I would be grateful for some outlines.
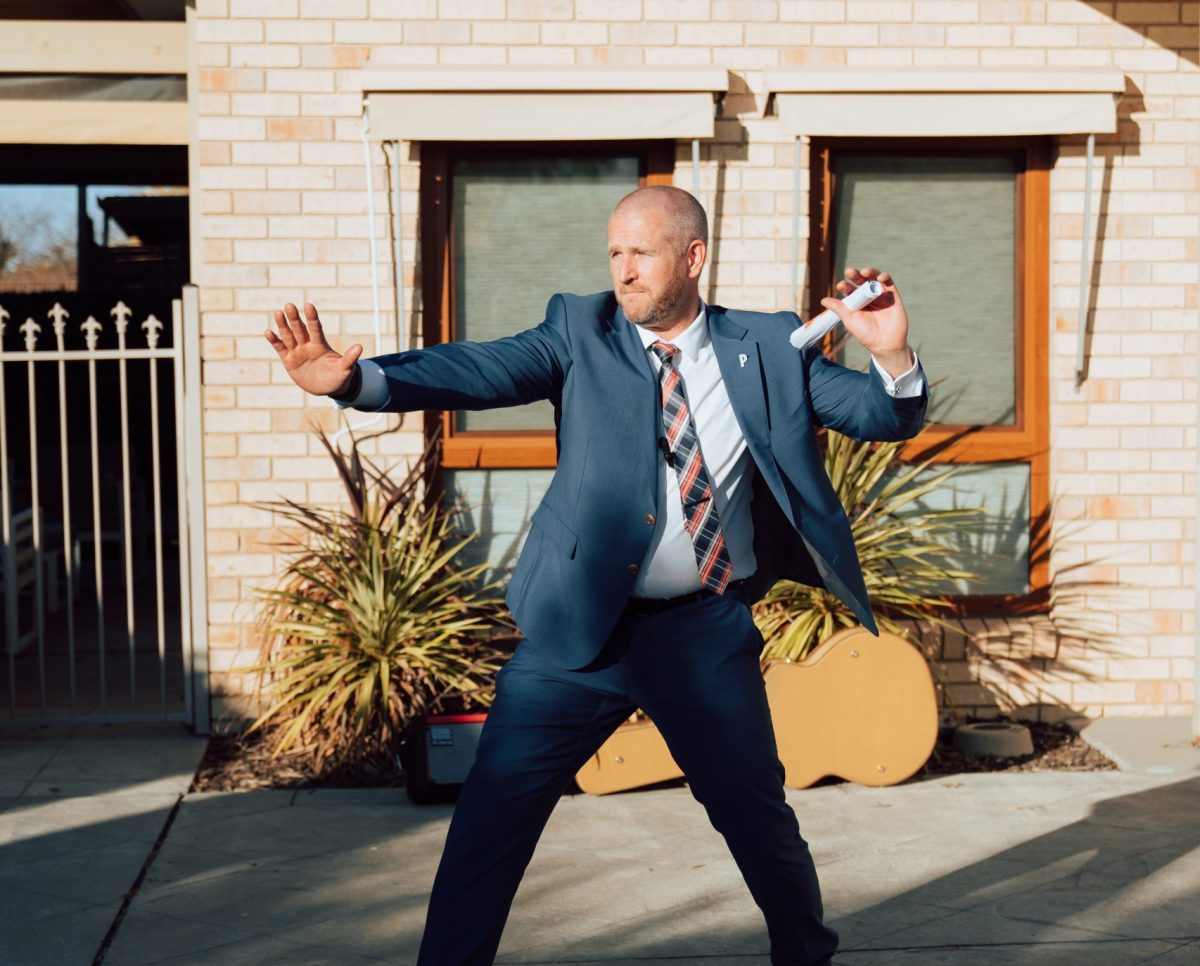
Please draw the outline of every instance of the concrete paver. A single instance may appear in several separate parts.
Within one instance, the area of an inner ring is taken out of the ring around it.
[[[177,726],[88,726],[32,728],[0,732],[0,893],[0,966],[62,966],[90,964],[169,816],[189,785],[207,743]]]
[[[1179,781],[1142,773],[965,774],[877,790],[842,783],[787,793],[820,869],[828,919],[842,936],[838,964],[953,964],[961,966],[1079,964],[1187,963],[1200,949],[1195,910],[1200,890],[1200,778]],[[113,945],[105,966],[149,966],[156,963],[297,962],[355,962],[414,963],[430,888],[452,806],[413,806],[396,790],[297,793],[189,796]],[[497,962],[505,964],[618,963],[769,964],[765,926],[724,844],[684,785],[604,797],[565,795],[550,819],[515,901]],[[180,941],[195,933],[207,950],[185,943],[169,950],[173,927]]]
[[[1126,772],[959,774],[877,790],[843,783],[787,792],[821,873],[827,919],[841,934],[838,966],[1133,966],[1200,966],[1200,775],[1189,772],[1185,750],[1175,747],[1169,773],[1149,738],[1147,759],[1118,727],[1112,745],[1131,749]],[[428,898],[453,806],[413,806],[400,789],[186,794],[103,960],[105,966],[414,963]],[[565,795],[550,819],[512,908],[498,964],[622,963],[769,966],[766,926],[723,842],[684,783],[607,797]],[[204,743],[177,729],[164,734],[126,733],[117,742],[80,734],[80,749],[6,736],[0,747],[0,966],[88,965],[195,767]]]
[[[1192,716],[1166,716],[1135,718],[1101,717],[1084,725],[1080,732],[1085,740],[1113,760],[1123,772],[1186,776],[1200,774],[1200,748],[1192,744]]]

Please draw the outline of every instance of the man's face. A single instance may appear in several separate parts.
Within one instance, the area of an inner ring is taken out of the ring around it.
[[[671,234],[667,213],[660,207],[648,204],[631,204],[620,207],[610,218],[608,236],[608,258],[613,287],[618,302],[630,322],[652,328],[671,322],[689,296],[691,290],[688,254]]]

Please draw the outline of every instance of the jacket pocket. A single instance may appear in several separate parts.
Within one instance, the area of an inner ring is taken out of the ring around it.
[[[531,517],[531,526],[537,527],[551,543],[569,558],[574,558],[578,540],[577,534],[549,504],[543,501],[534,512]]]

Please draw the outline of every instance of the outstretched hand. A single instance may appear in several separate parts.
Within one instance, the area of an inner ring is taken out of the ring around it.
[[[315,305],[307,302],[304,307],[307,323],[302,319],[295,305],[289,301],[281,311],[275,311],[274,318],[279,332],[278,336],[268,328],[265,332],[266,339],[278,353],[288,373],[296,384],[309,393],[316,395],[334,394],[347,385],[363,348],[361,344],[353,344],[343,353],[338,353],[327,343]]]
[[[829,297],[821,299],[821,305],[837,314],[848,332],[872,354],[880,364],[894,377],[908,370],[913,363],[908,343],[908,318],[898,290],[890,274],[871,267],[861,269],[845,268],[846,279],[839,281],[835,287],[840,295],[845,296],[868,280],[876,280],[884,287],[884,293],[860,310],[851,312],[839,298]]]

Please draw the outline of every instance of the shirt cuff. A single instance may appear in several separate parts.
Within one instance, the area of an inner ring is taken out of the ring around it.
[[[338,408],[353,408],[377,411],[391,398],[386,377],[381,366],[370,359],[360,359],[355,364],[360,375],[359,390],[355,395],[342,399],[330,396]]]
[[[924,379],[919,370],[920,364],[915,350],[911,350],[914,362],[909,370],[894,378],[884,369],[872,354],[872,363],[883,382],[885,390],[889,395],[895,398],[912,398],[919,397],[924,390]]]

